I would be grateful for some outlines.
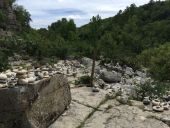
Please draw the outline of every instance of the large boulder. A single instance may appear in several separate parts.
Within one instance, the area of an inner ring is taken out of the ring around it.
[[[116,72],[107,71],[103,71],[102,73],[101,71],[100,77],[101,79],[108,83],[114,83],[122,81],[121,80],[121,74]]]
[[[81,63],[86,66],[88,67],[92,66],[92,64],[93,60],[89,58],[85,57],[84,56],[81,60]]]
[[[19,86],[14,88],[10,88],[0,89],[0,127],[3,128],[46,128],[62,114],[67,108],[71,101],[71,97],[70,88],[67,81],[63,76],[64,75],[56,75],[56,76],[46,79],[40,81],[34,84],[31,84],[27,86]]]
[[[132,68],[130,67],[126,67],[125,71],[125,75],[126,74],[130,76],[134,75],[134,72]]]
[[[115,99],[118,101],[122,104],[127,104],[129,100],[129,97],[126,95],[122,95],[124,96],[119,96]]]
[[[137,70],[135,73],[137,76],[144,78],[146,78],[146,73],[142,72]]]

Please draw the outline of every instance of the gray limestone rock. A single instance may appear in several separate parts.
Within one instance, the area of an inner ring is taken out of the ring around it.
[[[121,80],[121,74],[116,72],[104,71],[100,74],[100,78],[106,82],[110,83],[114,83],[122,81]]]
[[[30,84],[27,86],[19,86],[12,88],[1,88],[0,91],[0,126],[2,125],[3,127],[8,128],[45,128],[48,126],[56,119],[66,110],[68,105],[70,104],[71,100],[70,88],[67,81],[63,76],[64,75],[56,75],[56,76],[46,79],[44,79],[34,84]]]

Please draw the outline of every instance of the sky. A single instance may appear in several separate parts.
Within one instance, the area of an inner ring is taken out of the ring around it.
[[[52,23],[56,21],[62,19],[60,18],[74,19],[75,23],[76,23],[77,27],[79,27],[85,24],[89,23],[90,19],[92,16],[96,16],[98,13],[102,18],[102,19],[114,16],[119,10],[123,10],[128,6],[133,3],[134,3],[138,6],[145,4],[149,2],[149,0],[17,0],[17,4],[21,5],[30,12],[32,21],[31,26],[38,29],[39,28],[45,28]]]

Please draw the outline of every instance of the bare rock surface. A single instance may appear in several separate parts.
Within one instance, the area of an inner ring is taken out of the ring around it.
[[[50,126],[49,128],[75,128],[79,126],[89,114],[90,113],[94,110],[93,109],[88,107],[75,102],[71,102],[71,104],[68,110],[60,117],[59,118],[56,122],[55,120],[55,123]]]
[[[69,109],[60,117],[56,120],[57,121],[48,128],[75,128],[81,126],[91,113],[92,113],[97,110],[99,105],[105,100],[105,92],[103,91],[98,92],[100,93],[93,93],[91,88],[85,87],[80,87],[82,88],[77,88],[71,89],[72,97],[72,102]]]
[[[106,92],[104,90],[100,90],[100,91],[101,92],[97,93],[92,92],[92,89],[87,87],[83,87],[79,88],[71,89],[72,99],[74,101],[80,103],[84,105],[89,106],[96,108],[100,103],[102,101],[105,99]]]
[[[50,126],[49,128],[169,128],[170,110],[162,112],[164,113],[160,113],[145,111],[143,110],[144,106],[143,106],[142,102],[134,101],[130,101],[128,104],[130,105],[124,105],[119,102],[115,99],[110,99],[110,100],[105,97],[106,96],[106,92],[101,90],[97,93],[92,92],[91,88],[83,87],[79,87],[81,88],[77,88],[71,89],[71,91],[73,99],[70,107],[62,116],[57,119],[55,123]]]
[[[161,121],[155,118],[150,118],[153,117],[154,117],[154,113],[144,112],[143,111],[143,110],[137,107],[134,106],[124,105],[117,104],[115,100],[110,100],[100,107],[105,109],[102,110],[104,111],[98,111],[93,114],[86,122],[83,128],[122,128],[169,128],[169,126]]]

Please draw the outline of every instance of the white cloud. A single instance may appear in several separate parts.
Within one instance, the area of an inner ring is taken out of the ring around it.
[[[124,9],[131,4],[134,3],[137,5],[141,5],[149,2],[149,0],[89,0],[91,1],[85,0],[18,0],[17,3],[24,6],[27,10],[31,13],[33,22],[31,24],[34,28],[46,27],[57,20],[61,19],[61,18],[65,17],[69,19],[71,18],[74,19],[78,27],[79,26],[88,23],[91,17],[98,14],[102,16],[102,18],[110,17],[115,15],[120,9],[122,10]]]
[[[69,15],[65,18],[70,19],[81,19],[84,18],[79,15]]]

